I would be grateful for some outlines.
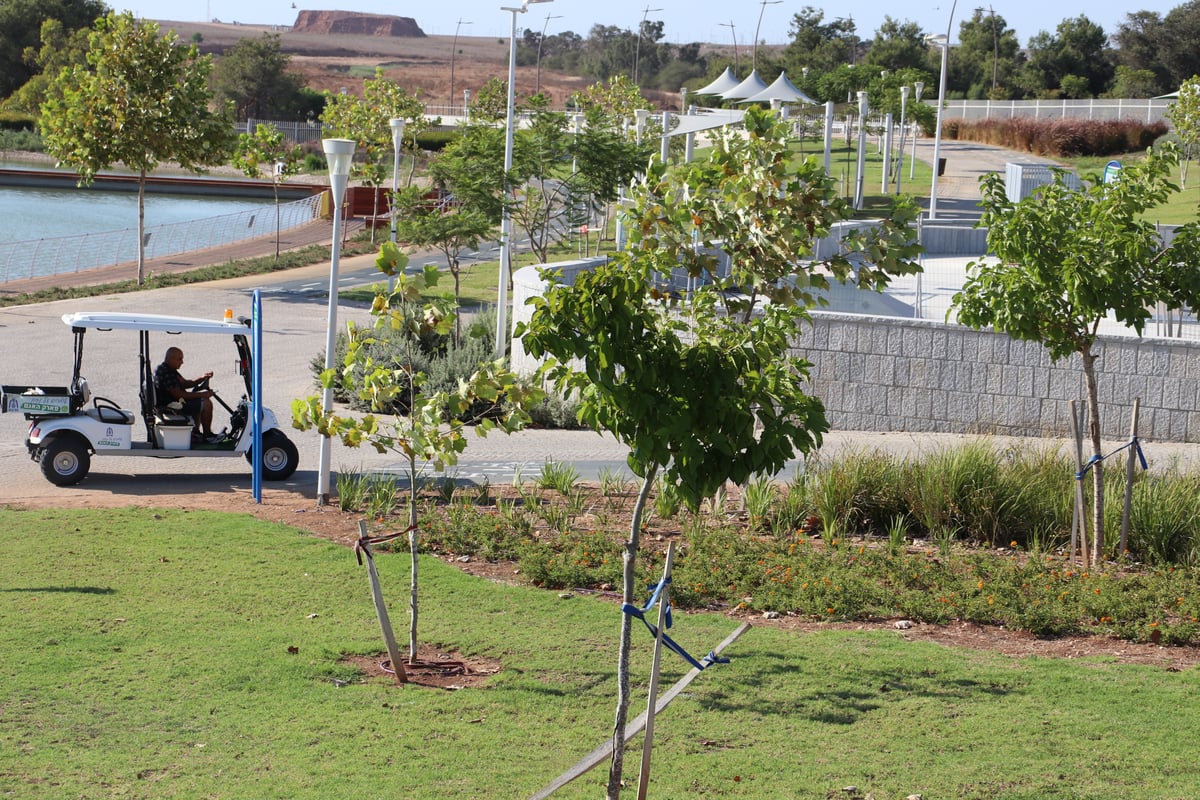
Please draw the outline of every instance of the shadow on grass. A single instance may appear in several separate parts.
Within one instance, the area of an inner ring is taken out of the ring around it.
[[[109,587],[79,586],[57,586],[55,587],[22,587],[0,588],[0,593],[29,593],[33,594],[54,593],[74,593],[100,595],[113,595],[117,591]]]

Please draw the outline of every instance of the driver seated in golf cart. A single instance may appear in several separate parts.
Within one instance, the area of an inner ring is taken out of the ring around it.
[[[157,366],[154,375],[154,387],[158,409],[164,414],[181,414],[190,418],[194,426],[192,442],[213,444],[219,441],[220,437],[212,432],[213,407],[212,398],[214,393],[207,384],[214,374],[210,371],[196,379],[185,379],[179,371],[184,361],[184,354],[180,348],[172,346],[167,349],[162,363]]]

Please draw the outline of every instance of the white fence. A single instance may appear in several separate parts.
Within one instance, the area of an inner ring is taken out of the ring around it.
[[[958,118],[974,121],[990,119],[1030,118],[1039,119],[1082,119],[1099,121],[1133,119],[1144,123],[1167,122],[1166,114],[1175,99],[1100,99],[1066,100],[999,101],[983,100],[947,100],[943,114],[944,118]],[[930,104],[936,106],[936,101]]]
[[[127,228],[97,233],[6,243],[0,250],[0,283],[43,276],[72,273],[94,268],[137,261],[137,228]],[[145,232],[145,258],[149,259],[209,248],[273,234],[276,230],[276,206],[267,205],[253,209],[204,219],[148,227]],[[311,222],[318,217],[322,195],[314,196],[280,205],[279,230],[287,230]]]

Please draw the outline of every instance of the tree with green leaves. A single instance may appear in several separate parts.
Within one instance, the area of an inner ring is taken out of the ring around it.
[[[48,89],[54,78],[62,69],[85,64],[90,29],[84,28],[68,31],[60,20],[48,19],[42,24],[40,48],[26,48],[25,55],[27,62],[36,66],[37,72],[2,104],[5,109],[32,113],[36,113],[46,98]]]
[[[0,99],[8,97],[41,71],[42,67],[29,58],[30,52],[35,52],[46,40],[43,35],[43,26],[46,21],[53,20],[61,23],[62,36],[69,38],[74,31],[90,29],[96,19],[108,13],[109,7],[101,0],[0,0]]]
[[[971,262],[963,288],[954,298],[952,307],[960,323],[976,328],[992,327],[1017,339],[1041,343],[1054,361],[1077,355],[1084,375],[1088,409],[1087,437],[1091,445],[1093,501],[1093,561],[1101,560],[1104,549],[1104,492],[1099,395],[1095,370],[1097,333],[1102,320],[1113,319],[1140,334],[1159,302],[1170,308],[1200,308],[1200,237],[1196,222],[1181,227],[1170,244],[1165,246],[1154,224],[1144,214],[1164,202],[1174,188],[1168,180],[1176,155],[1167,147],[1148,152],[1147,158],[1124,167],[1115,183],[1095,183],[1080,190],[1069,189],[1060,170],[1052,183],[1016,204],[1007,197],[1004,176],[994,173],[983,178],[983,216],[980,224],[988,228],[988,250],[995,258]]]
[[[1010,96],[1007,88],[1011,75],[1024,60],[1016,32],[1009,27],[1004,17],[991,9],[976,8],[971,16],[960,23],[955,64],[956,68],[951,76],[955,85],[963,87],[967,98],[1006,99]]]
[[[284,136],[274,125],[259,123],[252,134],[248,133],[240,134],[232,163],[250,178],[262,177],[264,166],[272,182],[276,215],[276,248],[275,257],[277,261],[280,253],[280,216],[279,187],[290,176],[299,173],[303,157],[303,149],[298,145],[289,145]]]
[[[391,452],[403,457],[409,480],[409,538],[411,565],[409,661],[416,660],[418,649],[418,494],[424,482],[426,462],[436,473],[456,464],[468,441],[466,435],[470,429],[482,437],[493,431],[514,432],[529,423],[528,408],[545,397],[542,391],[519,379],[500,362],[484,363],[453,391],[422,392],[427,376],[415,366],[418,339],[431,335],[446,335],[455,325],[458,307],[450,296],[435,294],[439,276],[436,266],[426,266],[419,275],[404,275],[407,258],[392,242],[384,242],[376,262],[381,271],[394,279],[393,291],[376,294],[371,311],[375,323],[369,326],[349,325],[347,351],[341,368],[322,372],[321,386],[348,385],[373,412],[360,417],[323,412],[322,395],[292,401],[293,425],[302,430],[316,429],[321,435],[338,437],[348,447],[370,446],[380,453]],[[376,361],[370,346],[386,331],[405,331],[413,349],[405,356]],[[408,410],[406,415],[384,415],[379,412],[400,406]],[[489,413],[471,414],[474,408],[486,408]]]
[[[578,396],[581,422],[598,431],[609,431],[630,448],[629,467],[642,480],[623,553],[625,602],[633,605],[642,516],[657,475],[692,509],[729,481],[744,482],[755,474],[776,474],[793,455],[816,449],[828,427],[821,401],[804,393],[809,364],[792,351],[811,307],[828,280],[855,280],[863,289],[879,289],[891,276],[920,269],[911,259],[919,251],[907,226],[916,210],[905,200],[877,230],[845,239],[845,249],[823,261],[810,260],[815,242],[853,213],[815,158],[794,166],[787,163],[788,126],[773,113],[750,109],[745,118],[746,132],[719,131],[708,159],[671,168],[655,163],[632,191],[631,247],[591,272],[582,273],[570,287],[556,282],[534,305],[531,320],[516,331],[528,353],[547,359],[545,375],[561,394]],[[630,617],[623,616],[617,671],[619,689],[607,797],[619,797],[629,696]],[[673,288],[656,285],[653,276],[684,269],[698,288],[680,295]],[[729,270],[722,268],[721,249],[729,256]],[[542,274],[554,283],[556,272],[547,267]]]
[[[377,68],[375,78],[364,80],[362,97],[351,94],[329,94],[321,119],[333,135],[354,140],[356,144],[356,157],[352,173],[354,177],[364,182],[377,191],[390,173],[387,160],[393,155],[390,120],[394,118],[405,119],[404,143],[411,142],[415,145],[416,137],[431,124],[424,114],[424,105],[418,96],[410,94],[395,81],[385,77],[381,68]],[[377,206],[373,211],[373,216],[378,216],[379,210]],[[409,184],[413,178],[410,169]]]
[[[304,104],[301,91],[303,81],[299,75],[289,71],[291,56],[282,52],[279,34],[265,33],[257,38],[249,37],[240,39],[216,62],[212,75],[213,92],[219,101],[228,101],[233,105],[236,118],[242,120],[283,118],[297,113]]]
[[[1175,135],[1181,146],[1180,163],[1181,177],[1181,187],[1186,189],[1187,174],[1190,161],[1195,155],[1200,144],[1200,77],[1194,76],[1180,85],[1177,100],[1171,104],[1167,115],[1172,124]]]
[[[172,31],[162,37],[157,23],[135,19],[130,12],[98,19],[90,38],[86,64],[63,69],[56,78],[41,109],[40,127],[47,152],[78,172],[82,183],[89,184],[97,172],[120,162],[138,175],[138,284],[145,280],[144,221],[146,176],[164,161],[172,161],[189,170],[201,173],[204,167],[223,162],[230,150],[231,124],[228,108],[212,111],[208,78],[213,62],[193,45],[185,47]]]

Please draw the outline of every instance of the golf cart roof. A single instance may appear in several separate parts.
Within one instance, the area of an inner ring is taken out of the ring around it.
[[[155,331],[171,333],[189,333],[235,335],[248,333],[247,322],[221,319],[209,319],[151,314],[139,314],[124,312],[76,312],[62,315],[62,321],[73,328],[89,328],[101,330],[122,330]]]

